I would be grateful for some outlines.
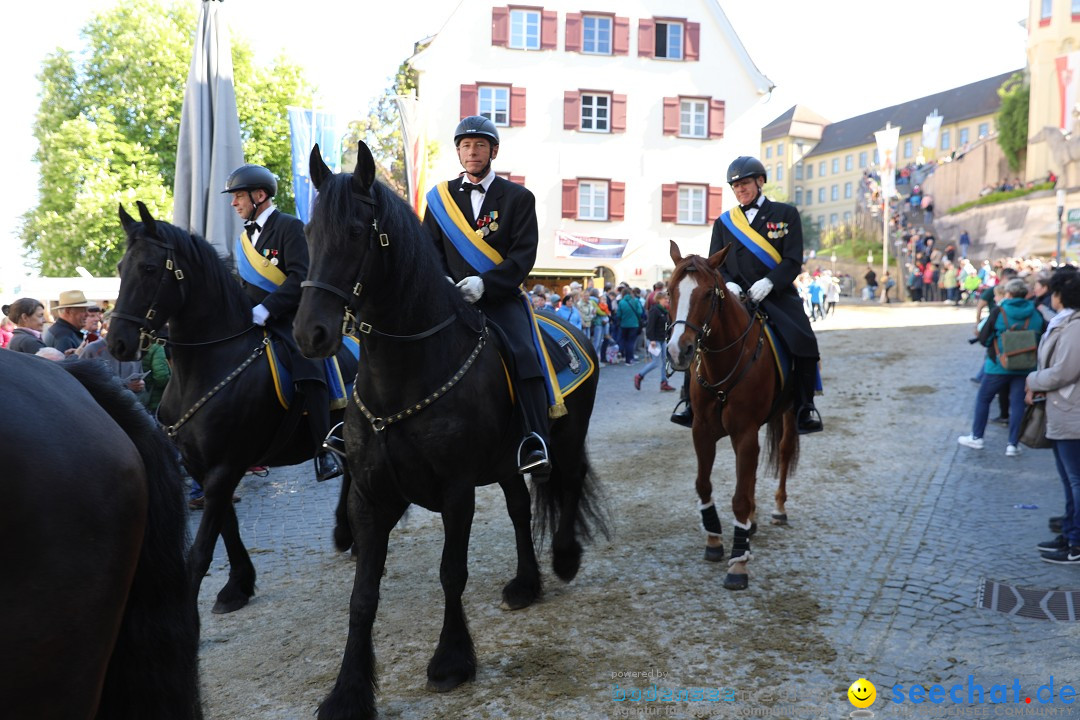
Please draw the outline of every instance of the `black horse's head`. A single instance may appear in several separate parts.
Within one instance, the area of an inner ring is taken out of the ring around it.
[[[136,221],[120,205],[119,216],[127,237],[127,248],[118,268],[121,284],[115,308],[112,313],[107,342],[111,355],[121,360],[137,359],[140,348],[145,350],[153,333],[159,330],[182,302],[182,287],[183,273],[177,265],[175,254],[176,228],[168,223],[156,221],[140,200],[137,204],[141,221]]]
[[[674,369],[678,371],[686,370],[689,366],[698,342],[711,331],[710,322],[720,306],[726,292],[724,281],[718,269],[726,257],[730,246],[724,248],[706,259],[695,254],[683,257],[677,243],[670,241],[670,255],[676,267],[669,281],[671,336],[668,346],[668,352]]]

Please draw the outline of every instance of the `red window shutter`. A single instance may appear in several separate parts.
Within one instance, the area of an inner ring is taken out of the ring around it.
[[[612,132],[624,132],[626,129],[627,113],[626,102],[627,95],[612,94],[611,125]]]
[[[519,175],[510,174],[508,178],[513,183],[523,186],[525,185],[525,176]]]
[[[580,126],[580,91],[564,91],[564,130],[577,130]]]
[[[623,220],[625,212],[625,183],[621,182],[609,182],[609,211],[608,215],[610,220]]]
[[[684,58],[688,61],[697,61],[699,58],[700,34],[700,23],[687,22],[685,25],[685,49]]]
[[[663,100],[663,134],[668,135],[678,135],[680,122],[679,114],[680,110],[678,97],[665,97]]]
[[[706,220],[710,223],[719,217],[722,212],[722,186],[709,186],[707,193],[707,209]]]
[[[470,85],[461,85],[460,94],[460,119],[476,114],[478,107],[478,92],[477,85],[474,84]]]
[[[507,47],[509,39],[509,20],[510,12],[508,7],[492,7],[492,46],[498,46]]]
[[[612,43],[614,55],[629,55],[630,22],[628,17],[615,17],[613,27],[613,34]]]
[[[678,188],[677,184],[662,184],[661,219],[662,222],[676,222],[678,215]]]
[[[639,20],[638,37],[638,55],[644,57],[655,57],[655,22],[651,19],[643,19]]]
[[[581,52],[583,41],[582,13],[567,13],[566,18],[564,44],[566,52]]]
[[[510,110],[510,127],[524,126],[526,123],[526,89],[523,87],[511,87]]]
[[[574,179],[562,181],[562,217],[576,219],[578,208],[578,181]]]
[[[710,100],[709,118],[708,122],[709,126],[709,138],[723,138],[725,126],[725,101],[721,100]]]
[[[541,49],[557,49],[557,11],[553,11],[543,10],[541,18]]]

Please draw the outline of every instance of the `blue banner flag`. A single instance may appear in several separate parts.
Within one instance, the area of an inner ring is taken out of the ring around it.
[[[332,113],[302,108],[288,107],[291,136],[293,182],[297,217],[306,224],[310,218],[310,212],[316,192],[309,179],[309,157],[314,144],[319,144],[324,161],[332,171],[337,172],[340,168],[340,150],[341,134],[338,130],[336,117]]]

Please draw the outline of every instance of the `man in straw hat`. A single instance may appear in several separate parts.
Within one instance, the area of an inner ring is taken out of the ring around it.
[[[67,354],[74,352],[84,341],[82,330],[87,313],[87,309],[95,304],[87,300],[82,290],[68,290],[60,293],[58,304],[55,308],[57,320],[43,335],[43,340],[47,346],[55,348]]]

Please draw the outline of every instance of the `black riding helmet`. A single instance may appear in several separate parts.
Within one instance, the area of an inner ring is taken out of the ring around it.
[[[767,173],[765,168],[761,162],[757,158],[750,156],[739,156],[729,166],[727,173],[727,182],[730,184],[740,179],[748,177],[762,176],[767,183]]]
[[[263,166],[247,164],[235,170],[231,173],[226,181],[225,188],[222,193],[231,193],[239,191],[249,191],[257,189],[263,189],[272,197],[276,195],[277,189],[277,180],[273,173]]]
[[[461,139],[468,137],[480,137],[488,139],[494,146],[498,146],[500,141],[497,129],[494,123],[488,118],[481,116],[468,116],[461,120],[456,128],[454,137],[455,147],[459,144]]]

